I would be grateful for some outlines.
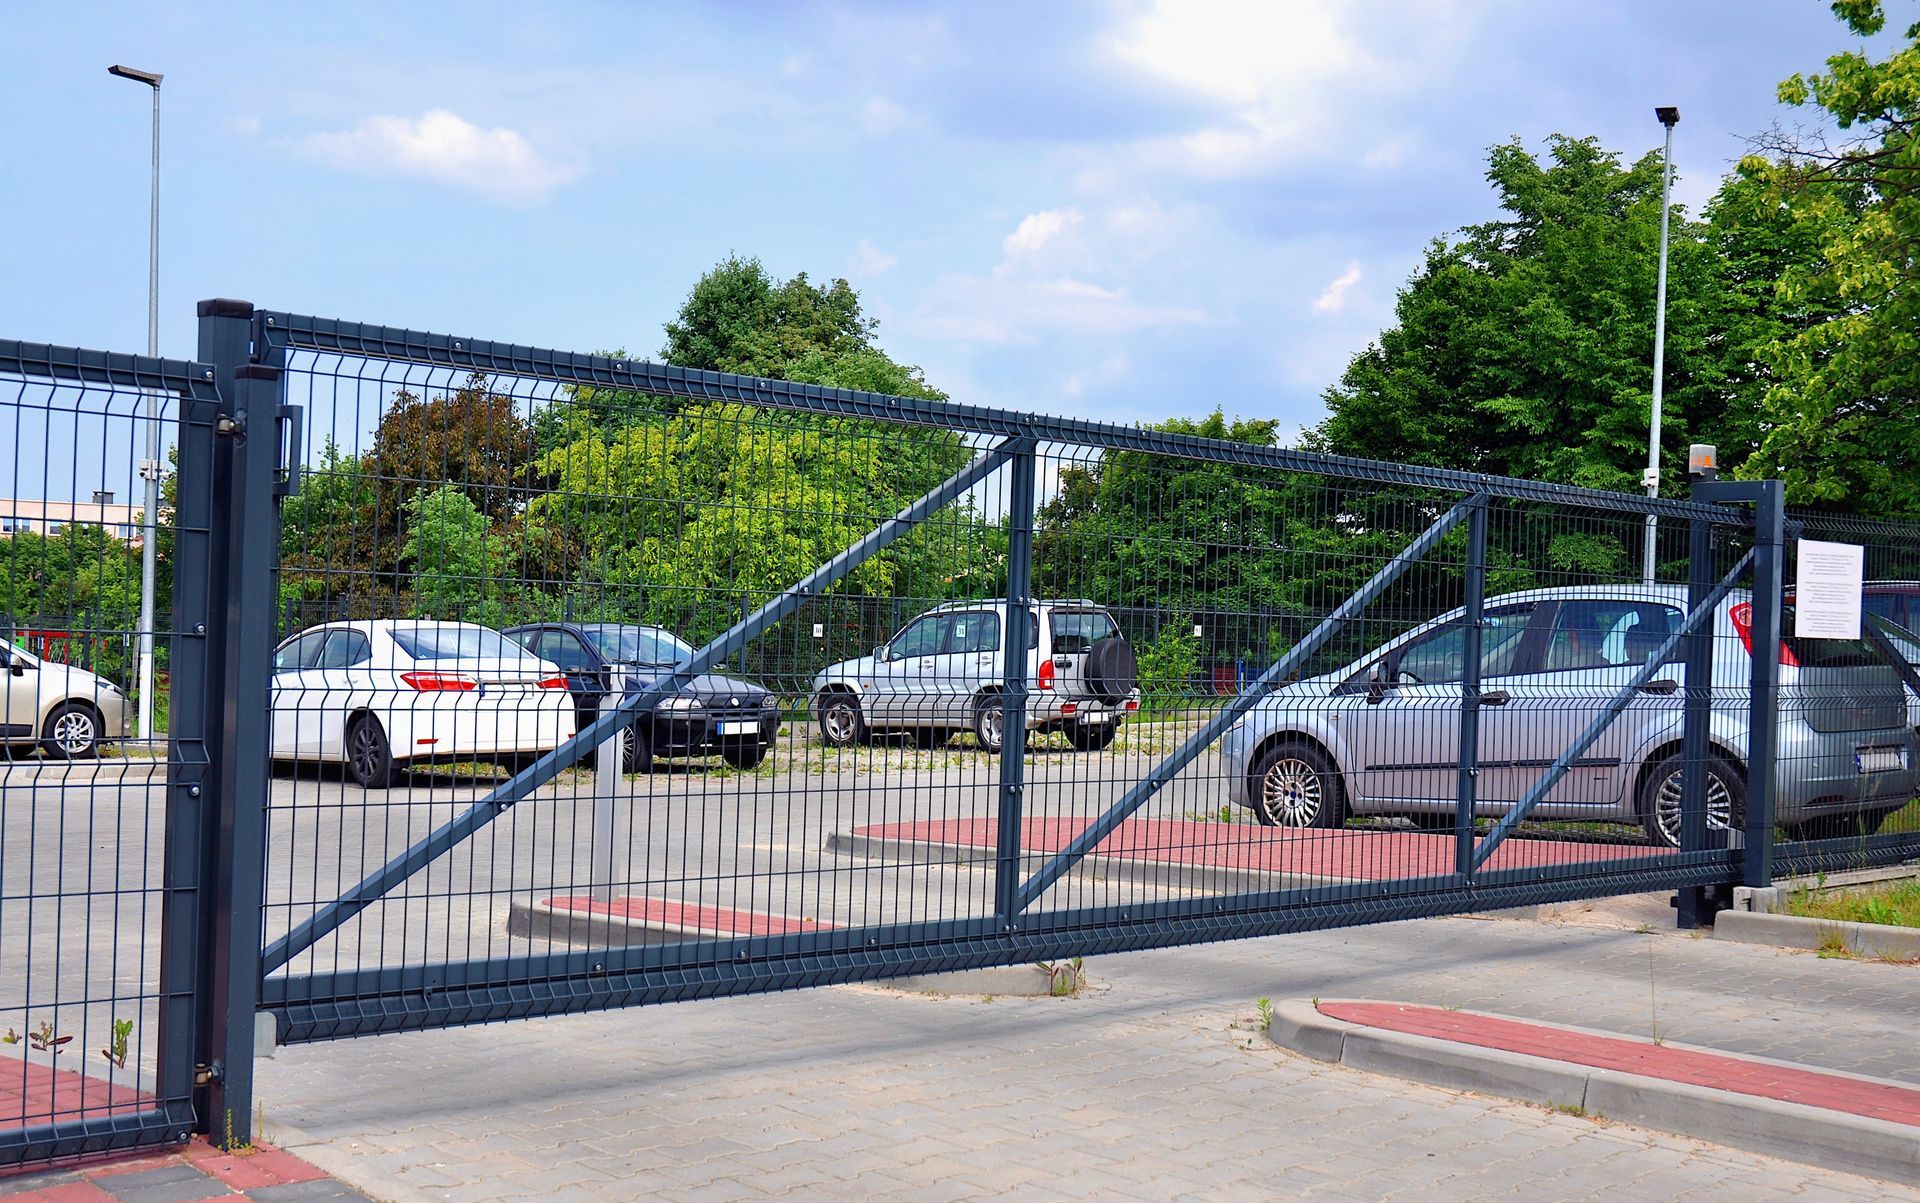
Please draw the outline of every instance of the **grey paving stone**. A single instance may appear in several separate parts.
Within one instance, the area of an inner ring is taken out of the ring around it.
[[[125,1203],[184,1203],[233,1192],[223,1183],[191,1165],[177,1164],[153,1169],[111,1175],[93,1180],[94,1184]]]
[[[368,1196],[342,1182],[328,1179],[250,1189],[246,1193],[248,1198],[256,1203],[368,1203]]]

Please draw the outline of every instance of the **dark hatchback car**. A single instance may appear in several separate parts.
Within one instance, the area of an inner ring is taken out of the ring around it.
[[[676,694],[661,701],[650,718],[635,722],[624,766],[630,772],[649,772],[653,758],[717,755],[736,768],[749,769],[763,762],[777,733],[781,715],[778,698],[762,686],[715,672],[694,678]],[[635,692],[645,688],[695,650],[672,634],[654,626],[612,623],[546,623],[513,627],[503,634],[563,670],[578,708],[581,729],[596,716],[601,700],[616,691]]]

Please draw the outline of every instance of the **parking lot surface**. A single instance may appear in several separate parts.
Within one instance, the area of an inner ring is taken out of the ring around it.
[[[943,997],[853,986],[288,1048],[260,1069],[267,1135],[378,1197],[409,1200],[832,1197],[951,1199],[1010,1194],[1068,1198],[1585,1199],[1914,1199],[1905,1188],[1573,1116],[1326,1067],[1277,1050],[1253,1031],[1258,997],[1374,997],[1489,1010],[1671,1040],[1920,1082],[1920,981],[1913,967],[1820,959],[1655,931],[1459,917],[1120,956],[1090,964],[1096,988],[1074,999]]]

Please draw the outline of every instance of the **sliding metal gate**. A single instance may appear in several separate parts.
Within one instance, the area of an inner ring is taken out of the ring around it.
[[[215,300],[200,307],[200,365],[0,344],[16,437],[14,494],[68,504],[127,475],[139,421],[177,422],[177,457],[160,535],[173,595],[158,634],[170,687],[162,774],[84,762],[15,761],[0,781],[0,963],[21,989],[0,993],[1,1057],[20,1115],[0,1114],[0,1162],[206,1131],[237,1140],[250,1134],[256,1016],[284,1043],[1024,962],[1648,890],[1677,889],[1681,923],[1710,921],[1715,895],[1793,869],[1887,862],[1915,855],[1911,764],[1920,678],[1896,675],[1898,623],[1843,654],[1782,658],[1788,568],[1799,536],[1869,543],[1870,575],[1914,579],[1915,531],[1785,516],[1778,484],[1699,481],[1684,502],[1320,455],[1223,438],[1228,423],[1145,429],[321,319]],[[56,577],[11,555],[7,601]],[[1636,572],[1647,515],[1657,518],[1658,583]],[[1804,727],[1818,672],[1832,670],[1831,713]],[[795,366],[817,379],[863,378],[829,356]],[[97,568],[131,554],[125,536],[88,543]],[[108,579],[69,557],[65,587]],[[1845,786],[1808,798],[1821,773]]]

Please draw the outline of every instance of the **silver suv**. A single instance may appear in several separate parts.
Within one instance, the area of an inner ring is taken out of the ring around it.
[[[1007,602],[986,600],[944,604],[912,620],[891,640],[865,656],[832,665],[813,677],[810,702],[825,743],[842,747],[882,732],[910,733],[925,746],[932,746],[963,730],[971,731],[986,750],[997,752],[1003,743],[1003,635]],[[1109,746],[1126,714],[1139,708],[1134,654],[1107,610],[1087,601],[1047,600],[1030,605],[1027,724],[1028,731],[1064,730],[1078,749],[1095,750]]]
[[[1350,814],[1403,814],[1423,826],[1451,827],[1456,804],[1465,629],[1456,610],[1391,641],[1337,672],[1281,687],[1254,707],[1219,743],[1231,799],[1271,826],[1336,827]],[[1681,622],[1687,601],[1684,587],[1622,585],[1535,590],[1488,600],[1482,636],[1478,815],[1506,813]],[[1899,676],[1872,642],[1788,638],[1781,643],[1776,789],[1778,821],[1800,838],[1869,830],[1916,795],[1920,751]],[[1539,818],[1639,822],[1657,845],[1678,845],[1684,667],[1670,662],[1531,813]],[[1720,830],[1743,822],[1751,655],[1751,602],[1738,594],[1723,600],[1716,615],[1708,791],[1709,827]]]

